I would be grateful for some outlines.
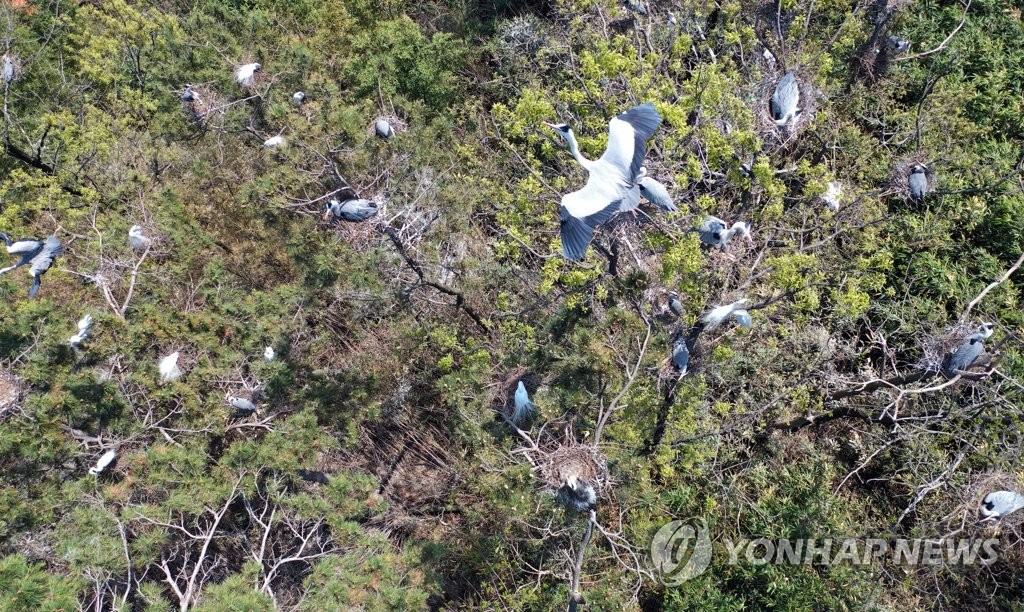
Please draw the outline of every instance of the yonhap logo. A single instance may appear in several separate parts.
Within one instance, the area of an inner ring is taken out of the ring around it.
[[[703,573],[711,562],[712,546],[707,527],[701,519],[691,519],[687,521],[676,520],[663,525],[655,535],[651,543],[650,551],[654,569],[658,574],[665,585],[676,586]]]

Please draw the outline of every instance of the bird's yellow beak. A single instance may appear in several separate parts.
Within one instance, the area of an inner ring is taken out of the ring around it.
[[[556,129],[557,131],[557,124],[550,123],[546,122],[543,122],[545,126],[549,127],[547,128]]]

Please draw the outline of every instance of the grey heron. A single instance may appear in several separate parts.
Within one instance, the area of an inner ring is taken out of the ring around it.
[[[132,249],[138,251],[143,251],[150,247],[153,241],[148,237],[144,235],[142,226],[138,225],[133,225],[130,229],[128,233],[129,244]]]
[[[713,216],[709,216],[708,218],[694,229],[698,234],[702,243],[712,246],[716,246],[724,250],[735,235],[740,234],[749,241],[752,241],[752,237],[749,224],[745,222],[736,222],[729,228],[725,221]]]
[[[838,211],[843,191],[843,187],[841,183],[837,182],[830,182],[825,193],[822,197],[829,209],[834,212]]]
[[[943,374],[951,378],[960,372],[968,369],[984,352],[983,341],[992,335],[994,328],[994,323],[983,323],[977,332],[968,336],[955,352],[948,356],[943,366]]]
[[[274,361],[276,355],[275,350],[269,345],[265,347],[263,357],[266,362],[270,362]]]
[[[293,105],[297,107],[301,107],[306,97],[305,93],[301,91],[296,91],[292,97],[292,101]]]
[[[394,128],[388,120],[383,117],[376,119],[374,126],[375,132],[378,137],[389,141],[395,134]]]
[[[593,486],[586,481],[578,478],[574,471],[566,474],[561,474],[562,484],[557,493],[556,501],[567,508],[584,512],[592,510],[596,505],[597,497]]]
[[[901,54],[909,51],[911,44],[907,39],[897,36],[889,36],[886,41],[886,49],[889,53],[896,54]]]
[[[227,403],[237,410],[246,412],[247,413],[252,413],[257,411],[257,406],[250,400],[245,398],[229,395],[226,398]]]
[[[668,212],[677,212],[678,208],[675,205],[665,186],[656,180],[646,175],[639,180],[639,189],[642,196],[650,202],[660,208]]]
[[[238,84],[246,87],[250,87],[254,84],[255,78],[255,73],[262,69],[261,63],[249,63],[238,67],[235,73],[235,79]]]
[[[518,425],[527,421],[535,415],[536,409],[528,394],[527,390],[523,382],[519,380],[514,398],[515,404],[515,408],[510,419],[514,424]]]
[[[97,461],[94,467],[92,467],[88,470],[90,474],[97,477],[107,469],[114,461],[117,457],[116,449],[110,449],[103,454]]]
[[[626,9],[640,15],[647,15],[647,10],[645,6],[641,0],[621,0]]]
[[[190,84],[186,84],[180,96],[180,98],[183,102],[190,103],[198,101],[198,96]]]
[[[994,521],[1004,517],[1020,509],[1024,508],[1024,496],[1014,491],[1003,490],[993,492],[986,495],[978,512],[982,515],[984,521]]]
[[[3,77],[5,84],[9,85],[14,80],[15,74],[15,67],[10,55],[5,55],[3,63]]]
[[[325,216],[329,215],[336,219],[342,219],[349,222],[362,222],[376,215],[378,211],[378,207],[376,203],[370,200],[364,199],[349,199],[342,202],[335,199],[331,199],[326,207]]]
[[[683,312],[683,307],[678,294],[674,292],[670,292],[668,296],[668,305],[671,312],[677,317],[682,316]]]
[[[908,177],[908,185],[912,199],[920,201],[924,198],[928,190],[928,183],[925,165],[920,164],[916,164],[912,169]]]
[[[48,271],[57,257],[63,252],[63,248],[59,240],[54,236],[50,236],[43,243],[42,247],[35,256],[31,257],[29,273],[33,279],[33,283],[29,291],[29,297],[35,297],[40,286],[42,276]]]
[[[801,113],[802,109],[798,108],[800,94],[795,71],[789,71],[778,82],[770,102],[770,108],[773,120],[780,127],[788,124]]]
[[[7,254],[17,255],[21,255],[21,260],[14,265],[6,268],[0,269],[0,274],[2,274],[28,264],[41,250],[44,244],[41,240],[33,238],[29,238],[13,240],[5,233],[0,233],[0,237],[6,245]]]
[[[738,324],[747,329],[751,328],[752,324],[752,320],[751,316],[747,310],[741,310],[736,310],[733,314],[734,319],[736,320]]]
[[[175,351],[161,359],[158,366],[161,381],[165,383],[177,380],[183,374],[178,365],[179,352]]]
[[[679,372],[681,377],[686,375],[688,371],[688,366],[690,354],[685,335],[680,331],[673,340],[672,347],[671,361],[673,368]]]
[[[90,314],[86,314],[77,322],[77,333],[68,339],[68,343],[73,349],[78,350],[83,342],[89,337],[93,320]]]
[[[271,148],[282,147],[286,145],[286,141],[285,137],[279,134],[268,139],[263,142],[263,147],[267,148]]]
[[[742,309],[750,300],[743,298],[730,304],[716,307],[702,316],[701,320],[704,325],[703,329],[709,331],[714,329],[731,316],[735,316],[738,311],[746,313]]]
[[[635,209],[639,201],[637,182],[646,174],[642,166],[646,151],[646,141],[654,134],[662,119],[652,103],[645,103],[619,114],[609,122],[609,133],[606,151],[599,160],[587,160],[580,152],[573,132],[567,124],[547,124],[568,142],[571,154],[589,173],[586,186],[561,198],[560,213],[561,236],[564,256],[571,260],[582,260],[595,229],[610,219],[616,212]]]

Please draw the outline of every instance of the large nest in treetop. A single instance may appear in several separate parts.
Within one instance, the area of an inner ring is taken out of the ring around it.
[[[966,527],[973,527],[981,531],[984,537],[1001,537],[1000,557],[1005,558],[1005,554],[1015,550],[1015,555],[1019,560],[1024,561],[1021,557],[1024,551],[1020,545],[1024,542],[1024,510],[1019,510],[996,520],[983,520],[979,510],[988,494],[998,491],[1012,491],[1024,494],[1024,482],[1015,474],[998,471],[975,475],[967,485],[955,490],[952,510],[943,518],[945,531],[953,531]]]
[[[814,86],[811,76],[796,68],[796,76],[799,93],[799,101],[797,107],[801,111],[785,126],[777,126],[771,112],[770,103],[779,81],[787,72],[777,68],[766,70],[767,76],[760,83],[755,93],[756,105],[754,109],[754,122],[756,131],[766,143],[785,145],[794,141],[812,122],[817,111],[819,100],[823,98],[821,91]]]
[[[894,196],[909,200],[911,199],[909,183],[909,177],[912,169],[919,164],[925,167],[927,184],[927,193],[933,192],[935,185],[935,176],[932,171],[924,162],[924,158],[920,155],[916,155],[911,157],[904,159],[897,163],[893,170],[889,180],[888,187],[881,195],[886,196]]]
[[[557,491],[564,483],[564,477],[573,474],[578,478],[584,480],[593,486],[600,498],[601,492],[612,486],[606,458],[591,444],[578,443],[574,440],[571,430],[567,425],[564,439],[558,439],[553,436],[537,440],[542,452],[535,460],[535,468],[543,485],[553,491]]]
[[[405,133],[408,129],[407,122],[393,112],[389,113],[383,113],[374,118],[367,128],[367,135],[371,138],[379,138],[376,133],[376,124],[377,120],[384,119],[390,124],[395,134]]]
[[[977,332],[979,327],[979,323],[961,323],[943,333],[927,337],[922,343],[922,356],[916,365],[919,369],[935,371],[940,370],[948,355],[956,350],[964,341],[970,335]]]
[[[669,305],[670,297],[674,293],[682,303],[683,298],[678,293],[668,291],[667,289],[659,287],[646,290],[644,294],[644,299],[651,304],[651,313],[654,318],[660,322],[667,325],[675,322],[679,319],[671,310]]]
[[[221,115],[230,102],[206,84],[191,85],[194,101],[182,101],[183,108],[190,119],[201,125],[206,125],[212,115],[220,111]],[[183,93],[179,90],[178,94]]]
[[[23,389],[21,379],[12,372],[6,369],[0,369],[0,416],[6,415],[10,411],[16,409],[19,405],[22,395]]]
[[[515,409],[515,394],[519,381],[522,381],[532,399],[541,383],[541,379],[538,375],[529,373],[528,369],[524,367],[519,367],[510,371],[504,379],[488,386],[490,394],[489,402],[498,405],[498,409],[503,416],[510,419]]]
[[[381,194],[366,198],[377,205],[377,213],[372,217],[364,221],[352,222],[341,219],[334,219],[330,212],[325,209],[322,216],[322,220],[333,229],[334,233],[355,250],[364,251],[372,247],[379,238],[380,230],[385,224],[388,213],[386,200]],[[336,199],[342,202],[351,199],[360,198],[355,193],[346,190],[328,199]]]

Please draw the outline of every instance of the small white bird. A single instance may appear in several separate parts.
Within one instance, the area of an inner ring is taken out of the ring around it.
[[[240,66],[236,71],[235,78],[237,83],[246,87],[251,87],[254,83],[255,77],[255,73],[261,70],[262,67],[260,63],[251,63]]]
[[[77,322],[77,333],[69,338],[68,342],[71,347],[77,351],[80,347],[81,343],[85,341],[89,336],[93,320],[90,314],[86,314]]]
[[[116,450],[110,449],[103,454],[97,461],[96,465],[88,470],[91,475],[97,476],[106,470],[113,462],[117,456]]]
[[[225,398],[229,404],[236,409],[248,412],[254,412],[257,410],[257,406],[250,400],[235,396],[229,395]]]
[[[264,360],[268,362],[272,362],[275,358],[276,354],[273,348],[269,345],[265,347],[263,355]]]
[[[144,235],[142,226],[138,225],[133,225],[128,232],[129,243],[132,249],[138,251],[143,251],[150,247],[153,241],[148,237]]]
[[[704,330],[709,331],[715,329],[728,317],[735,314],[739,311],[745,314],[747,312],[740,309],[750,300],[744,298],[730,304],[717,307],[705,314],[701,319],[704,324]]]
[[[266,140],[262,145],[267,148],[283,147],[287,144],[285,139],[282,135],[278,135],[270,138]]]
[[[979,509],[979,513],[984,517],[982,520],[993,521],[1003,517],[1020,509],[1024,508],[1024,496],[1014,491],[1003,490],[990,493],[985,497],[982,505]]]
[[[303,103],[306,97],[303,91],[298,91],[293,94],[292,98],[293,106],[300,107]]]
[[[160,377],[162,382],[170,382],[180,378],[182,372],[177,363],[180,353],[176,351],[161,359],[159,366]]]
[[[536,408],[530,399],[527,390],[522,381],[519,381],[515,395],[515,409],[511,417],[511,421],[517,425],[529,420],[536,412]]]
[[[838,182],[830,182],[827,187],[826,193],[822,197],[830,210],[834,212],[838,211],[843,190],[842,184]]]

